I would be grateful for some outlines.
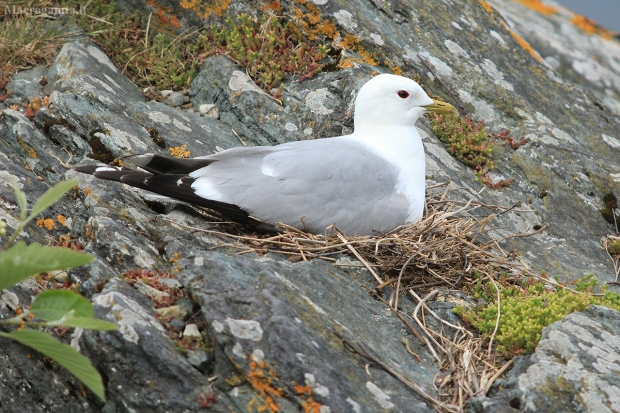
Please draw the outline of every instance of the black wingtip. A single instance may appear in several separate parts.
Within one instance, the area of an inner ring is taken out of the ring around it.
[[[212,159],[202,158],[194,158],[190,159],[169,157],[156,154],[146,154],[142,155],[132,155],[123,159],[130,163],[132,163],[147,171],[157,175],[162,174],[189,174],[196,170],[209,165],[214,162]]]
[[[73,167],[74,168],[72,169],[78,172],[85,173],[93,175],[96,171],[98,167],[95,165],[80,165]]]

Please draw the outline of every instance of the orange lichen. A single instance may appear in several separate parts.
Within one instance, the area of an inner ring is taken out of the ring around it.
[[[312,388],[309,386],[308,385],[304,386],[299,385],[295,385],[294,388],[295,391],[298,395],[303,396],[310,396],[312,393]]]
[[[232,1],[233,0],[217,0],[213,1],[197,0],[182,0],[179,5],[185,9],[190,9],[194,11],[198,15],[207,19],[209,16],[214,14],[218,16],[222,16]]]
[[[258,411],[279,412],[279,405],[275,402],[274,397],[279,398],[283,396],[283,390],[280,388],[275,388],[273,384],[279,380],[273,369],[263,360],[254,360],[253,356],[250,356],[250,370],[248,373],[248,381],[265,405],[258,406]],[[250,410],[250,406],[248,404],[248,410]]]
[[[533,10],[545,15],[552,15],[557,13],[557,8],[552,6],[548,6],[542,3],[541,0],[515,0],[518,2]]]
[[[493,13],[495,12],[494,8],[485,1],[483,0],[478,0],[478,1],[485,10],[489,13]]]
[[[338,46],[341,48],[350,50],[354,50],[357,46],[360,40],[357,37],[350,34],[346,34],[343,39],[339,42]]]
[[[163,6],[159,4],[154,0],[147,0],[147,5],[155,9],[155,16],[160,25],[164,27],[169,27],[175,29],[180,28],[180,24],[177,18],[173,15],[174,11],[171,7]]]
[[[397,75],[402,76],[402,69],[398,66],[392,66],[390,62],[386,59],[384,62],[385,65],[389,67],[392,72]]]
[[[512,30],[508,29],[513,38],[527,51],[535,58],[539,61],[543,62],[542,61],[542,59],[539,55],[527,42],[516,33]]]
[[[306,11],[294,6],[292,10],[295,16],[295,22],[304,32],[307,38],[312,41],[317,39],[317,37],[324,36],[331,40],[335,39],[340,35],[335,24],[327,20],[324,20],[318,8],[314,4],[308,3],[304,0],[298,0],[297,3],[304,5]]]
[[[279,1],[271,0],[266,0],[266,4],[263,5],[262,8],[265,12],[271,10],[276,12],[280,11],[281,7],[281,3]]]
[[[610,39],[616,35],[616,33],[605,29],[601,27],[594,21],[586,17],[579,15],[575,14],[571,20],[572,23],[577,27],[589,34],[596,34],[606,39]]]
[[[36,221],[36,225],[41,228],[44,228],[48,230],[51,230],[56,228],[56,224],[52,218],[47,218],[49,219],[37,219]]]
[[[83,190],[84,194],[87,196],[91,194],[93,192],[88,188],[87,188]]]
[[[360,39],[348,33],[338,44],[339,48],[350,50],[355,52],[360,55],[363,61],[364,62],[372,66],[378,66],[376,54],[371,53],[366,50],[360,43]],[[353,62],[353,61],[346,62],[348,63],[343,62],[338,66],[343,67],[344,64],[349,65],[350,68]],[[354,59],[354,61],[359,61],[359,59]]]
[[[169,149],[171,156],[179,158],[188,158],[190,154],[190,151],[186,150],[186,146],[184,143],[183,145],[176,147],[170,147]]]
[[[320,403],[316,402],[311,398],[309,398],[309,399],[302,403],[301,406],[303,410],[304,413],[320,413],[322,405]]]
[[[293,386],[294,391],[305,401],[301,405],[304,413],[320,413],[322,405],[311,398],[312,393],[312,389],[309,385],[304,386],[298,385]]]
[[[354,67],[356,62],[357,63],[362,64],[363,60],[356,58],[347,58],[343,59],[339,62],[338,67],[342,69],[350,68]]]
[[[62,225],[66,227],[66,217],[62,216],[64,215],[59,214],[57,217],[58,222]]]

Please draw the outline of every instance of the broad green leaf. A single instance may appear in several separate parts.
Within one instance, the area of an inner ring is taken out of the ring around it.
[[[101,377],[98,372],[92,365],[89,359],[81,354],[72,347],[68,345],[61,343],[48,334],[34,330],[26,329],[24,330],[16,330],[9,333],[0,332],[0,337],[6,337],[20,342],[38,351],[56,362],[65,368],[101,399],[105,402],[105,392]]]
[[[73,327],[94,330],[103,330],[105,331],[116,330],[119,328],[116,324],[106,321],[98,319],[85,317],[68,317],[61,320],[46,323],[47,325],[52,326],[61,325],[59,326]]]
[[[27,215],[27,201],[25,193],[19,188],[17,180],[14,178],[12,178],[12,184],[13,188],[20,210],[20,220],[24,220]]]
[[[23,222],[24,226],[59,199],[74,186],[78,184],[79,180],[76,178],[73,179],[62,181],[46,191],[35,203],[30,214]]]
[[[34,314],[37,318],[48,321],[55,321],[59,320],[73,310],[73,317],[93,318],[94,312],[92,305],[85,297],[68,290],[48,290],[36,296],[30,307],[30,312]]]
[[[38,273],[74,267],[86,264],[92,261],[93,257],[87,254],[64,248],[50,247],[35,243],[26,245],[22,240],[6,251],[0,251],[0,290],[7,288],[33,275]]]

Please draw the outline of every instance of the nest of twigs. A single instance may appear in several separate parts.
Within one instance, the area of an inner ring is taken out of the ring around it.
[[[494,359],[493,338],[481,338],[463,326],[455,325],[439,317],[426,303],[438,294],[445,295],[452,291],[460,291],[476,277],[488,277],[492,283],[497,272],[522,273],[526,269],[519,263],[513,262],[498,244],[499,239],[493,236],[490,223],[496,215],[511,209],[472,202],[455,201],[448,198],[450,185],[445,183],[427,188],[427,209],[424,218],[415,224],[402,227],[384,235],[347,237],[335,228],[329,235],[313,235],[285,225],[280,225],[283,231],[277,234],[232,234],[209,230],[192,229],[229,239],[222,245],[239,249],[238,254],[254,253],[263,254],[274,252],[286,255],[293,261],[324,259],[338,265],[338,258],[344,255],[356,258],[359,266],[368,270],[376,280],[375,291],[389,286],[393,287],[391,298],[385,302],[420,341],[428,346],[442,370],[436,381],[437,397],[430,396],[415,384],[400,375],[399,379],[443,412],[459,412],[468,398],[486,395],[492,383],[507,367]],[[415,311],[409,314],[399,311],[398,299],[403,293],[417,304]],[[428,318],[436,318],[442,327],[441,331],[434,331],[425,323]],[[351,263],[342,266],[351,267]]]

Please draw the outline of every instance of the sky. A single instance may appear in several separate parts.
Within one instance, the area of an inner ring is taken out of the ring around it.
[[[572,11],[587,17],[593,20],[603,27],[610,30],[620,33],[620,0],[555,0],[555,2]]]

